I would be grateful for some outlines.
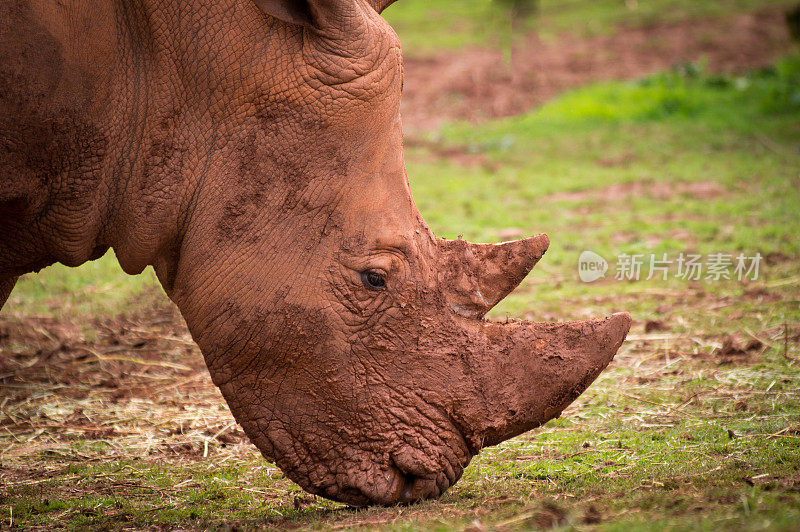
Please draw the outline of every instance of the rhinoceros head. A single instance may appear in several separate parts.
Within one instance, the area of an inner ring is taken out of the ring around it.
[[[521,282],[550,244],[544,235],[496,245],[435,238],[415,206],[404,170],[399,104],[402,85],[402,62],[398,38],[378,13],[382,5],[361,0],[260,1],[249,5],[237,28],[261,31],[265,37],[248,48],[247,56],[202,78],[213,87],[203,105],[217,131],[191,205],[175,266],[156,268],[181,309],[232,412],[261,452],[307,491],[355,505],[407,502],[440,495],[459,478],[465,466],[482,447],[499,443],[555,417],[590,384],[612,359],[630,327],[626,313],[602,320],[558,324],[487,322],[483,315]],[[225,46],[218,61],[237,52]]]

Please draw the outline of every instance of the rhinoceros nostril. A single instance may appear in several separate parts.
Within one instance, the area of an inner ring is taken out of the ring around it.
[[[338,493],[336,493],[334,498],[354,507],[363,507],[373,503],[370,496],[360,489],[353,487],[342,487]]]
[[[438,497],[457,481],[463,472],[463,468],[459,466],[452,466],[448,464],[446,468],[438,473],[430,476],[419,476],[412,473],[407,473],[399,466],[395,464],[394,468],[399,479],[401,488],[394,497],[392,504],[411,504],[424,499],[434,498]]]
[[[415,502],[414,495],[414,487],[416,480],[415,476],[400,472],[402,480],[402,487],[400,491],[400,495],[396,503],[401,504],[409,504]]]
[[[398,504],[409,504],[415,502],[417,498],[414,493],[414,488],[418,478],[417,476],[403,471],[395,462],[394,466],[400,481],[399,497],[395,502]]]

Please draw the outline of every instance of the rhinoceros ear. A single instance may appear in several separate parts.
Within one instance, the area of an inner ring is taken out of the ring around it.
[[[255,5],[266,14],[283,21],[292,24],[306,26],[313,26],[313,20],[311,10],[307,0],[254,0]]]
[[[350,2],[339,0],[253,0],[257,7],[267,14],[288,23],[305,26],[322,26],[325,18],[331,12],[344,7],[351,7],[354,0]],[[396,0],[365,0],[376,12],[380,13]]]
[[[390,5],[397,0],[366,0],[379,14]]]

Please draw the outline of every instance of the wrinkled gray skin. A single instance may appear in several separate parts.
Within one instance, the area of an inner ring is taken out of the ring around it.
[[[355,505],[407,502],[439,495],[457,480],[474,453],[556,417],[609,363],[629,328],[628,315],[568,324],[488,323],[481,317],[523,279],[549,245],[545,235],[489,246],[437,239],[422,219],[412,199],[404,172],[399,102],[403,80],[399,40],[378,13],[385,5],[363,0],[78,1],[14,0],[0,4],[0,304],[7,298],[16,277],[56,262],[76,266],[113,248],[124,271],[137,275],[149,264],[182,313],[236,419],[265,456],[308,491]]]

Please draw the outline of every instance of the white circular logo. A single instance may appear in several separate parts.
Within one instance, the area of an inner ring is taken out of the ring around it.
[[[580,280],[587,283],[595,281],[604,277],[608,269],[608,263],[603,257],[592,251],[586,250],[580,254],[578,261],[578,272]]]

